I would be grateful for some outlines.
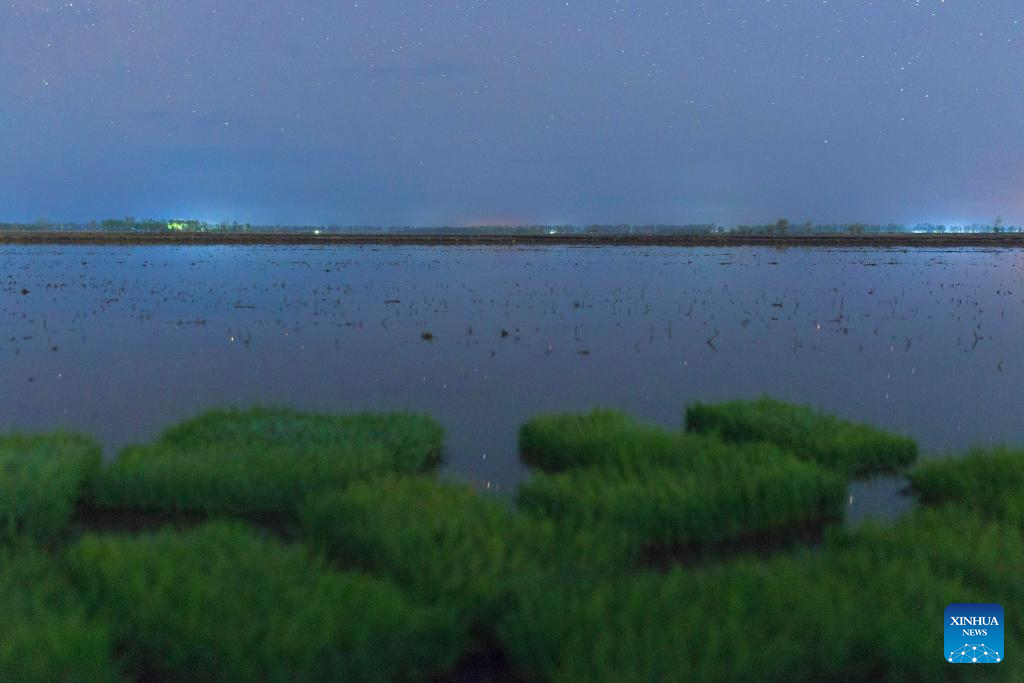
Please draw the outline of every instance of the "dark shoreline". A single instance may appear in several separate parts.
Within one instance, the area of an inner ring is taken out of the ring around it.
[[[830,234],[796,235],[743,235],[739,234],[693,235],[489,234],[384,234],[236,233],[134,233],[39,231],[0,231],[0,244],[57,245],[340,245],[431,246],[613,246],[630,247],[653,246],[703,247],[756,246],[779,247],[971,247],[1024,248],[1024,233],[1000,233],[927,234],[895,233],[860,235]]]

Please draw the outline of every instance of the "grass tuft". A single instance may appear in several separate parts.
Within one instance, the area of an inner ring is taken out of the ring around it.
[[[767,560],[743,558],[702,569],[677,568],[667,574],[640,573],[580,586],[569,578],[553,584],[528,586],[517,594],[517,603],[500,623],[499,634],[513,661],[528,677],[556,681],[597,680],[942,680],[949,671],[941,657],[943,609],[951,602],[994,602],[1020,606],[1024,583],[1018,568],[1022,542],[1019,530],[996,525],[962,509],[914,517],[891,528],[874,526],[854,535],[830,540],[823,549],[776,556]],[[1012,656],[988,673],[1005,680],[1020,680],[1024,672],[1024,660]],[[1007,649],[1016,651],[1024,640],[1008,631]],[[1010,607],[1006,617],[1011,624],[1020,618],[1020,607]]]
[[[560,472],[575,468],[603,464],[627,464],[641,454],[646,459],[656,458],[655,449],[671,452],[675,445],[675,437],[658,428],[641,425],[623,412],[612,410],[595,410],[584,414],[562,414],[535,417],[521,426],[519,434],[519,446],[524,462],[533,467],[549,472]]]
[[[716,454],[712,458],[692,457],[693,468],[637,467],[627,475],[616,469],[589,468],[558,474],[538,474],[520,486],[518,501],[521,509],[555,519],[575,529],[610,529],[622,534],[634,550],[659,555],[689,546],[721,543],[739,537],[822,524],[841,518],[845,486],[840,478],[812,464],[803,463],[770,447],[759,445]]]
[[[93,481],[101,465],[101,450],[98,444],[88,436],[66,433],[31,436],[14,434],[0,436],[0,538],[10,542],[23,537],[38,541],[51,540],[65,529],[73,516],[78,502]]]
[[[438,462],[444,438],[444,430],[436,421],[425,415],[398,412],[385,414],[370,413],[332,414],[300,412],[288,409],[258,407],[245,410],[213,410],[169,428],[159,438],[160,444],[184,449],[208,447],[255,447],[286,450],[300,454],[329,451],[343,444],[363,445],[371,443],[380,445],[389,455],[395,471],[408,472],[421,471]]]
[[[241,522],[213,522],[188,532],[163,531],[138,537],[86,535],[70,549],[68,557],[73,576],[92,608],[118,625],[116,636],[134,676],[173,680],[390,680],[425,676],[451,666],[459,652],[461,632],[452,616],[413,607],[392,583],[360,573],[335,573],[301,547],[289,547],[261,537]]]
[[[520,486],[518,501],[521,508],[536,515],[551,518],[573,529],[597,529],[616,534],[636,552],[665,556],[692,546],[715,544],[751,536],[819,525],[841,517],[845,486],[840,478],[811,463],[802,462],[775,446],[762,443],[725,443],[713,435],[677,433],[638,423],[617,411],[595,411],[580,415],[565,414],[535,418],[523,426],[519,437],[524,458],[543,470]]]
[[[1024,523],[1024,451],[1002,447],[988,450],[978,449],[969,452],[966,457],[922,462],[909,475],[913,490],[919,494],[922,503],[929,505],[945,503],[960,503],[994,516],[1008,518]]]
[[[275,410],[215,411],[169,429],[153,444],[127,449],[113,466],[98,474],[100,450],[90,439],[66,434],[0,437],[0,680],[444,680],[503,675],[531,680],[941,680],[961,673],[940,659],[942,610],[951,602],[998,602],[1011,625],[1024,622],[1024,450],[974,451],[962,459],[922,462],[909,475],[923,505],[889,525],[868,522],[853,532],[833,524],[808,548],[801,533],[841,516],[848,476],[906,466],[910,441],[768,400],[689,409],[686,424],[697,433],[669,432],[611,411],[535,418],[520,433],[525,458],[538,469],[520,488],[516,505],[423,475],[437,460],[443,433],[429,418],[407,415],[326,416]],[[177,512],[198,526],[131,535],[88,533],[74,541],[67,522],[88,491],[107,507],[98,512],[131,521],[133,509],[166,522],[163,512]],[[1024,636],[1009,628],[1004,662],[984,669],[986,677],[1024,681]],[[289,544],[240,521],[200,521],[208,516],[286,514]]]
[[[113,646],[109,625],[87,614],[84,605],[70,586],[57,571],[52,558],[28,545],[22,545],[15,551],[9,548],[0,551],[0,680],[28,683],[58,681],[75,682],[114,681],[121,680],[112,658]]]
[[[394,472],[413,473],[426,471],[438,462],[443,442],[443,429],[429,417],[403,413],[387,414],[325,415],[293,412],[288,410],[255,409],[247,411],[214,411],[169,429],[153,444],[126,448],[98,480],[93,503],[99,507],[165,511],[240,514],[276,513],[291,514],[310,492],[338,487],[366,478]]]
[[[686,430],[690,432],[718,434],[724,440],[736,442],[766,441],[791,451],[799,458],[812,461],[848,476],[861,477],[874,474],[898,472],[913,463],[917,456],[917,443],[908,437],[888,433],[870,426],[846,421],[833,416],[822,414],[808,407],[790,404],[766,398],[753,401],[736,401],[713,405],[697,403],[688,406],[686,413]]]
[[[438,483],[422,476],[370,481],[312,497],[302,509],[303,524],[311,543],[342,564],[389,576],[419,600],[428,603],[446,602],[472,623],[483,624],[493,615],[507,585],[506,574],[515,562],[517,534],[520,520],[508,506],[496,499],[479,495],[466,486]]]

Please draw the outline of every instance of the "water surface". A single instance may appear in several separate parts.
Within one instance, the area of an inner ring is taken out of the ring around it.
[[[328,411],[407,409],[432,413],[448,428],[447,471],[487,489],[509,491],[523,477],[515,448],[518,425],[537,413],[614,406],[668,427],[680,426],[684,404],[770,394],[915,436],[928,455],[1001,442],[1024,443],[1024,363],[1018,349],[1024,326],[1024,252],[1019,250],[505,247],[18,246],[0,248],[0,427],[37,431],[65,426],[93,433],[113,452],[123,444],[149,439],[165,426],[209,406],[260,403]],[[854,486],[852,515],[902,507],[895,481]]]

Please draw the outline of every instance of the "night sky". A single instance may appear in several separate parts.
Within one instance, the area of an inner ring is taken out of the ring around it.
[[[426,1],[366,0],[355,2],[232,0],[5,2],[0,7],[0,220],[80,221],[115,216],[326,224],[661,223],[828,222],[1024,222],[1024,2],[1017,0],[717,0]]]

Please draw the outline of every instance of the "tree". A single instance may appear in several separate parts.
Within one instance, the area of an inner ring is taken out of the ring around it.
[[[787,234],[790,223],[787,219],[783,218],[778,220],[774,227],[775,227],[775,232],[780,235],[784,235]]]
[[[993,226],[993,232],[997,233],[1001,233],[1003,230],[1003,226],[1004,222],[1002,217],[998,216],[995,220]]]

